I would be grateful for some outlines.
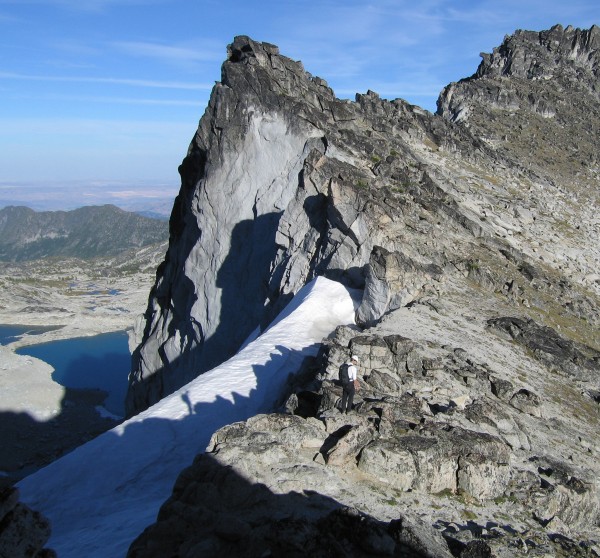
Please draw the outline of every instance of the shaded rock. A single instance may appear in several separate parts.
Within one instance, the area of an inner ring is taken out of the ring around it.
[[[597,521],[599,516],[599,498],[597,481],[589,471],[578,470],[562,462],[547,457],[545,458],[532,458],[533,462],[538,464],[538,473],[541,479],[538,489],[531,492],[529,496],[534,516],[541,524],[546,525],[555,517],[559,518],[564,524],[569,525],[572,530],[588,523]]]
[[[355,354],[359,357],[359,373],[368,375],[371,370],[376,369],[397,374],[401,366],[398,358],[394,355],[389,346],[384,339],[378,336],[370,336],[361,335],[352,338],[349,345],[350,353]]]
[[[401,394],[403,395],[387,396],[379,401],[374,401],[366,402],[362,407],[366,410],[370,409],[376,412],[380,419],[379,424],[379,429],[380,433],[387,432],[393,432],[394,427],[404,428],[406,424],[418,425],[425,416],[431,416],[431,412],[426,402],[421,398],[408,393]]]
[[[397,444],[389,440],[379,440],[371,443],[362,450],[358,463],[358,467],[363,471],[378,478],[380,481],[392,484],[398,490],[408,491],[414,487],[418,481],[418,473],[415,461],[413,455],[408,451],[399,448]],[[433,443],[429,441],[429,446]],[[453,471],[449,473],[452,475]]]
[[[139,410],[237,349],[250,332],[263,328],[305,282],[319,274],[365,290],[356,315],[368,331],[340,328],[324,343],[318,372],[294,385],[283,412],[227,427],[214,434],[209,451],[180,477],[156,524],[132,546],[131,555],[340,555],[448,556],[449,549],[431,525],[454,537],[454,556],[566,556],[576,547],[558,536],[578,538],[580,548],[597,537],[596,434],[598,423],[598,283],[593,280],[599,261],[597,216],[599,109],[597,90],[598,31],[556,27],[543,33],[518,31],[484,59],[476,75],[448,87],[441,95],[437,117],[400,100],[388,101],[369,91],[354,101],[339,101],[321,78],[314,78],[272,46],[239,36],[230,47],[222,76],[181,169],[182,187],[171,218],[171,244],[150,299],[131,378],[130,410]],[[336,369],[352,354],[359,355],[361,387],[353,413],[343,416],[336,410],[341,394]]]
[[[512,406],[521,411],[536,417],[542,417],[542,410],[540,404],[540,400],[538,396],[530,391],[525,389],[521,389],[512,396],[509,401]]]
[[[399,519],[390,522],[390,531],[395,540],[399,542],[402,549],[408,556],[410,551],[417,552],[419,556],[434,557],[438,557],[442,558],[450,555],[447,545],[441,534],[427,526],[420,520]]]
[[[479,540],[474,541],[470,541],[460,553],[460,558],[493,558],[494,555],[489,545],[483,541]]]
[[[493,394],[500,399],[504,401],[509,401],[515,391],[511,382],[505,379],[499,378],[491,378],[491,389]]]
[[[415,342],[410,339],[403,337],[399,335],[388,335],[383,338],[386,343],[389,347],[391,351],[395,356],[400,357],[407,355],[415,346]]]
[[[331,448],[327,450],[326,457],[326,464],[334,466],[341,466],[350,465],[355,466],[357,456],[365,445],[373,438],[373,429],[368,426],[357,425],[352,427],[339,438]]]
[[[0,556],[8,558],[56,558],[56,554],[51,550],[43,548],[50,538],[51,530],[49,522],[42,514],[31,509],[27,506],[19,502],[19,490],[11,486],[0,490]]]
[[[393,394],[399,392],[401,388],[401,381],[391,376],[390,374],[373,369],[366,379],[366,385],[372,389],[374,393],[380,396],[387,394]]]
[[[423,363],[422,359],[420,355],[417,351],[412,351],[407,355],[406,364],[407,370],[412,374],[417,375],[423,373]]]
[[[151,526],[132,543],[127,554],[128,558],[173,555],[186,556],[211,555],[253,557],[269,555],[278,556],[354,556],[358,557],[410,555],[416,557],[428,557],[451,558],[450,553],[443,539],[432,528],[402,519],[390,522],[380,521],[353,508],[342,506],[333,500],[314,493],[273,494],[264,484],[253,484],[234,472],[232,467],[224,467],[214,457],[205,455],[198,458],[193,466],[183,471],[175,485],[173,495],[162,507],[157,522]],[[240,512],[246,520],[240,522]]]
[[[301,417],[288,414],[272,414],[268,415],[257,415],[245,422],[238,422],[220,429],[212,436],[206,451],[218,451],[220,444],[230,444],[234,442],[242,442],[250,449],[258,444],[262,446],[279,445],[287,451],[295,451],[306,445],[311,446],[311,441],[315,439],[324,440],[327,435],[321,422],[314,420],[305,420]]]
[[[523,449],[527,450],[531,449],[530,443],[527,434],[524,430],[515,420],[508,411],[490,400],[477,400],[465,409],[465,416],[472,422],[491,434],[499,436],[514,449]]]
[[[391,253],[383,247],[375,246],[371,254],[367,271],[364,294],[356,315],[357,323],[364,326],[369,326],[375,323],[388,311],[407,305],[420,295],[435,281],[440,282],[442,275],[442,270],[434,265],[424,266],[412,260],[404,254],[397,252]]]

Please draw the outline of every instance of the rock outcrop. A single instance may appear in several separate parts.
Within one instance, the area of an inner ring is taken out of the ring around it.
[[[597,215],[600,181],[595,140],[600,124],[598,27],[583,31],[557,26],[542,33],[518,31],[484,59],[475,76],[447,87],[441,94],[436,116],[399,100],[387,101],[370,91],[351,102],[337,99],[327,84],[284,56],[273,46],[239,36],[229,48],[222,75],[180,170],[183,184],[171,217],[171,239],[167,257],[158,274],[135,355],[128,402],[129,413],[137,412],[231,354],[266,323],[306,281],[320,274],[365,290],[354,328],[341,328],[325,344],[319,361],[289,384],[289,399],[274,415],[262,415],[216,432],[208,449],[181,476],[155,523],[131,545],[129,556],[160,556],[166,547],[182,556],[220,555],[489,556],[598,556],[600,509],[598,478],[600,375],[600,222]],[[337,367],[351,354],[359,355],[361,383],[353,415],[340,415]]]
[[[19,501],[19,490],[13,487],[0,487],[0,557],[5,558],[56,558],[56,553],[44,547],[50,536],[51,529],[48,521],[39,513],[31,509]]]
[[[303,549],[319,556],[340,555],[367,556],[598,556],[594,530],[600,516],[600,504],[593,452],[583,445],[567,459],[558,457],[569,428],[584,427],[567,415],[549,417],[560,407],[549,400],[556,384],[524,388],[511,373],[498,368],[509,363],[499,359],[483,364],[464,349],[384,333],[391,325],[384,322],[364,335],[344,326],[324,347],[320,361],[313,364],[314,376],[306,383],[298,384],[279,414],[257,416],[245,422],[232,424],[215,433],[207,450],[178,479],[171,497],[162,507],[156,524],[148,528],[131,546],[128,556],[160,556],[167,548],[181,556],[210,555],[256,556],[285,554],[301,555]],[[361,360],[361,385],[352,415],[339,413],[341,389],[337,380],[337,367],[350,352]],[[418,320],[404,316],[410,327],[417,327]],[[492,340],[495,333],[481,325]]]

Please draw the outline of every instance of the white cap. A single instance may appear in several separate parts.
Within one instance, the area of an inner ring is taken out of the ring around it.
[[[358,357],[355,355],[354,354],[351,358],[351,361],[356,361],[358,364],[359,360]]]

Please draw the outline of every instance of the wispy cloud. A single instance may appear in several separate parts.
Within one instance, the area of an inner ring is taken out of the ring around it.
[[[199,108],[206,104],[206,99],[183,100],[179,99],[154,99],[130,97],[100,96],[54,95],[44,95],[44,99],[48,100],[65,101],[72,101],[88,103],[119,104],[145,106],[151,106],[194,107]]]
[[[130,119],[71,118],[51,117],[45,118],[3,118],[0,130],[0,144],[4,140],[7,146],[15,138],[29,138],[32,146],[38,141],[45,142],[45,140],[40,140],[37,136],[53,135],[57,138],[66,136],[95,138],[108,137],[114,139],[122,134],[127,137],[136,136],[143,138],[151,134],[169,138],[177,136],[187,138],[194,125],[187,122],[148,120],[141,121]],[[0,156],[3,154],[0,149]]]
[[[82,56],[91,57],[101,57],[105,54],[103,45],[95,44],[87,38],[83,39],[61,36],[60,38],[52,40],[49,45],[49,48],[58,53],[72,57],[81,58]]]
[[[54,82],[65,82],[88,83],[123,85],[150,88],[156,88],[203,91],[212,89],[213,84],[172,81],[163,81],[136,79],[103,77],[69,76],[35,75],[14,73],[12,72],[0,72],[0,78],[7,79]]]
[[[84,100],[89,100],[93,102],[106,103],[113,103],[139,105],[152,106],[165,106],[194,107],[198,108],[202,107],[206,104],[206,100],[188,100],[166,99],[154,99],[111,97],[94,97],[87,99],[81,99]]]
[[[14,16],[8,15],[5,13],[0,12],[0,23],[13,23],[19,20],[15,17]]]
[[[173,45],[149,42],[131,41],[115,41],[110,45],[129,55],[151,58],[168,62],[184,63],[213,62],[222,60],[224,55],[224,46],[213,41],[203,41],[203,44],[189,45]]]

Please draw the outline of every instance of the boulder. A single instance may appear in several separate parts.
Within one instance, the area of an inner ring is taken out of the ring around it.
[[[378,478],[400,490],[415,490],[434,493],[445,491],[455,492],[460,491],[480,500],[490,499],[502,495],[507,486],[510,474],[510,454],[509,447],[496,437],[456,428],[447,430],[441,424],[430,429],[425,429],[390,440],[375,440],[364,448],[360,456],[358,464],[359,469]]]

